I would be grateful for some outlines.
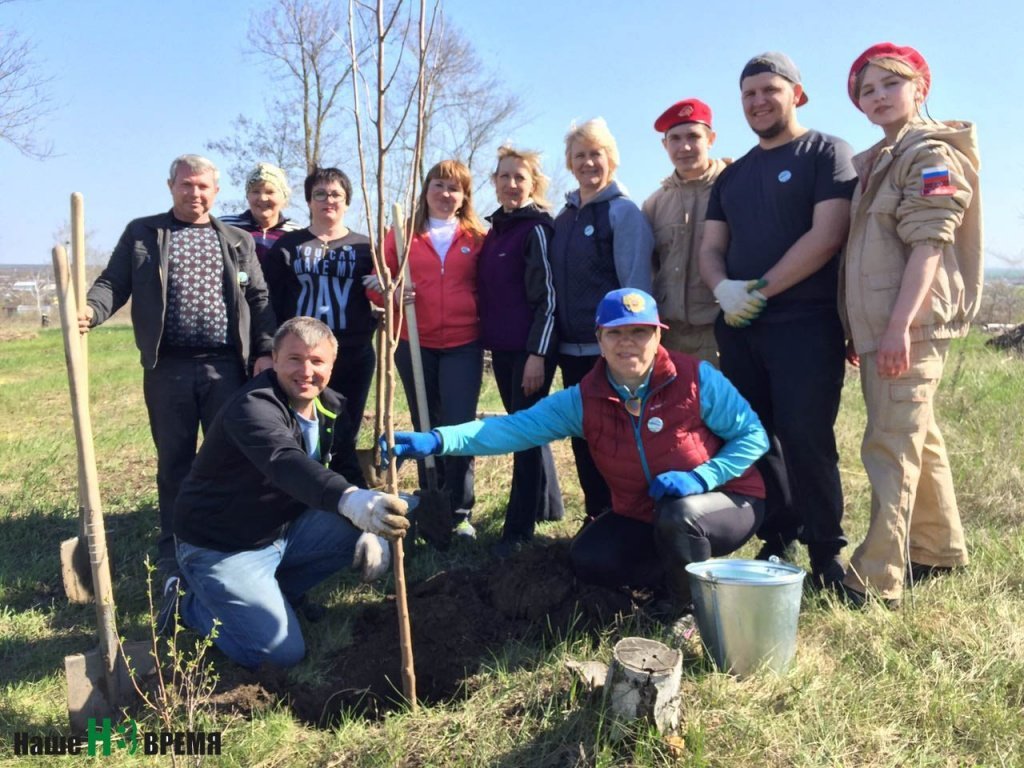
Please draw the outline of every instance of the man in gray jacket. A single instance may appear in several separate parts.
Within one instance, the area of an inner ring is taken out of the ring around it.
[[[276,324],[251,236],[212,217],[210,211],[219,188],[217,167],[201,156],[185,154],[172,161],[168,182],[173,204],[171,211],[130,221],[112,253],[109,263],[88,292],[87,303],[80,311],[79,324],[81,333],[105,321],[130,299],[135,338],[144,371],[143,388],[158,462],[157,477],[160,526],[158,566],[164,576],[175,569],[172,515],[180,484],[189,472],[196,450],[199,425],[205,430],[230,394],[244,382],[251,367],[256,374],[271,365],[272,338]]]

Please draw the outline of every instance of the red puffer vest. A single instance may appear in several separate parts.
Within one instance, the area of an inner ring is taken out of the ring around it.
[[[649,385],[648,396],[636,432],[633,421],[607,379],[605,360],[601,359],[580,383],[583,408],[583,433],[595,462],[611,489],[613,512],[646,522],[653,522],[655,503],[648,493],[649,481],[645,474],[640,452],[643,451],[651,478],[665,471],[689,471],[713,457],[723,444],[723,440],[706,427],[700,416],[699,360],[683,353],[670,352],[659,346]],[[722,490],[763,498],[765,491],[763,480],[755,467],[749,467],[744,474],[720,486]],[[661,419],[661,426],[656,432],[650,428],[653,419]]]

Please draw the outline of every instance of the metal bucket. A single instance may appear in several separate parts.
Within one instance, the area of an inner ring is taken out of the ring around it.
[[[726,560],[707,560],[687,565],[698,625],[703,643],[720,670],[745,677],[764,666],[780,674],[786,671],[795,655],[798,619],[802,594],[803,570],[789,564],[756,560]]]

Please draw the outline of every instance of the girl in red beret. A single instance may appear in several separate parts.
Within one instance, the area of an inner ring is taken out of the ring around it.
[[[846,598],[861,606],[869,589],[892,608],[899,603],[905,580],[918,579],[965,565],[968,559],[945,446],[932,407],[951,339],[965,336],[978,308],[982,284],[982,233],[978,179],[979,155],[974,125],[963,121],[938,122],[921,113],[931,86],[931,72],[922,54],[910,47],[880,42],[856,58],[848,77],[848,92],[856,107],[884,133],[882,140],[853,159],[860,180],[852,202],[851,224],[839,297],[852,347],[850,359],[859,363],[868,419],[861,454],[872,488],[869,530],[853,556],[844,582]]]

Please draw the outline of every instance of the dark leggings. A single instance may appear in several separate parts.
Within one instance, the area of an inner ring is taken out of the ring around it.
[[[421,348],[425,389],[431,428],[471,421],[475,418],[482,378],[483,356],[481,345],[475,343],[444,349]],[[474,459],[469,456],[444,456],[437,461],[439,486],[450,493],[452,508],[458,517],[468,517],[475,501],[474,490]],[[415,429],[422,430],[416,398],[409,342],[402,340],[397,347],[395,360],[405,392]],[[418,461],[420,487],[427,486],[424,462]]]
[[[351,436],[354,444],[357,440],[372,379],[376,368],[376,354],[372,342],[355,346],[339,346],[338,353],[328,385],[332,389],[345,397],[345,411],[351,423]]]
[[[549,444],[515,453],[511,485],[502,536],[507,539],[532,539],[536,520],[560,520],[565,513],[553,458]],[[529,353],[522,351],[493,351],[492,356],[493,372],[504,407],[509,414],[530,407],[548,394],[555,369],[554,360],[546,361],[544,383],[539,390],[528,396],[524,394],[522,387],[523,372]]]
[[[580,484],[584,497],[585,511],[587,518],[596,518],[611,508],[611,494],[607,484],[597,467],[593,459],[586,441],[582,438],[572,437],[571,444]],[[598,355],[580,357],[563,354],[559,356],[559,364],[562,374],[563,388],[568,388],[579,383],[593,367],[599,357]]]
[[[580,580],[607,587],[668,587],[672,591],[686,580],[685,565],[732,553],[746,542],[756,531],[763,517],[764,500],[729,492],[710,492],[686,497],[665,497],[656,504],[654,524],[610,512],[605,513],[579,533],[571,546],[570,555],[574,571]]]

